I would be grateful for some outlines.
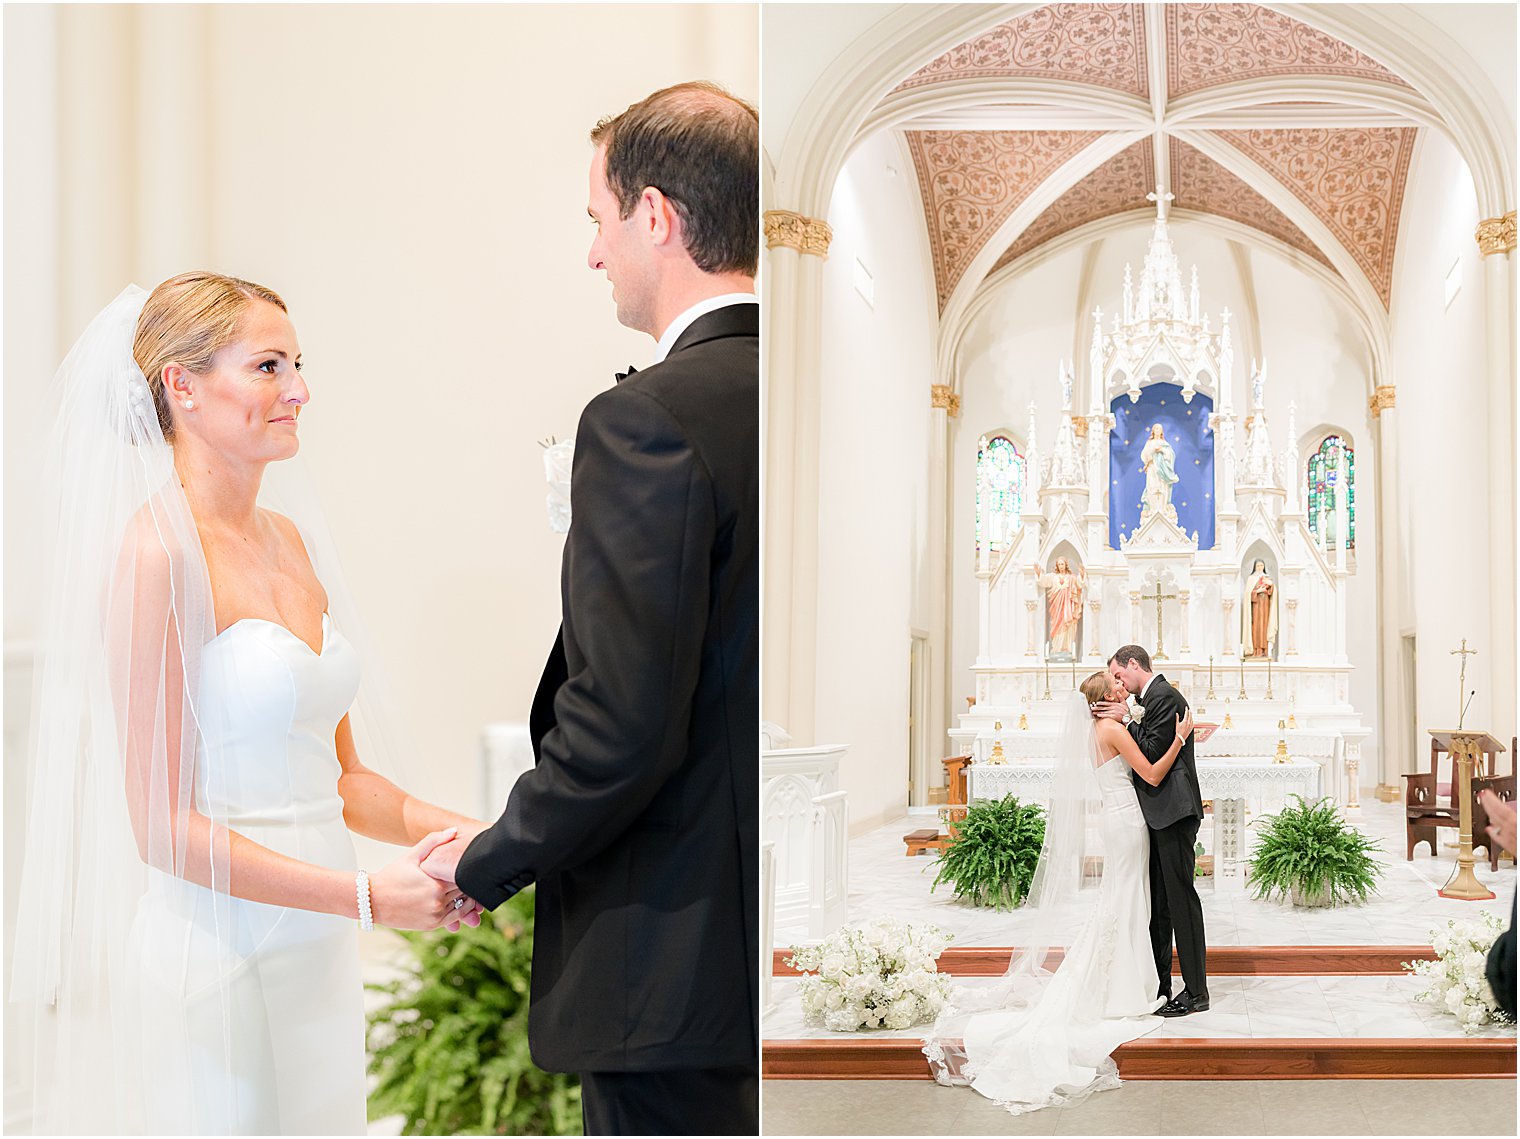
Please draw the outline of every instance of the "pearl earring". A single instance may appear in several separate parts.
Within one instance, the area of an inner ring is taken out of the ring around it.
[[[194,406],[193,400],[187,399],[184,403],[184,407],[186,411],[193,410]]]

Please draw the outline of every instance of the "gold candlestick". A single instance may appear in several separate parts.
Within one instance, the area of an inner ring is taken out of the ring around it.
[[[1273,760],[1273,764],[1286,764],[1290,762],[1285,738],[1280,734],[1276,747]],[[1282,732],[1285,726],[1283,721],[1279,719],[1279,731]]]
[[[1270,656],[1267,657],[1267,683],[1265,695],[1265,699],[1269,700],[1273,700],[1272,679],[1272,660]]]
[[[1006,758],[1000,736],[995,734],[993,749],[989,757],[989,763],[993,765],[1006,765]],[[1002,725],[1000,721],[994,723],[995,733],[1001,732]]]
[[[1245,700],[1249,699],[1246,691],[1244,658],[1243,656],[1240,667],[1240,691],[1238,695],[1238,699]]]
[[[1052,697],[1050,689],[1049,676],[1049,659],[1047,654],[1044,664],[1044,668],[1045,688],[1043,698],[1046,701],[1050,701]]]
[[[1214,687],[1214,681],[1213,666],[1214,658],[1212,653],[1209,657],[1209,687],[1206,699],[1212,700],[1216,698]]]

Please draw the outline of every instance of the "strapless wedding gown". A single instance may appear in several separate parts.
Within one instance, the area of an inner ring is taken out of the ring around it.
[[[143,1092],[146,1131],[179,1134],[364,1134],[366,1127],[364,1015],[355,920],[228,897],[168,875],[156,872],[133,923],[130,951],[143,979],[143,1029],[148,1035]],[[253,841],[293,858],[346,872],[356,870],[355,850],[343,818],[334,732],[358,693],[358,655],[324,614],[322,648],[317,653],[284,626],[255,618],[237,621],[204,648],[198,716],[205,743],[195,785],[197,807]],[[191,1057],[186,1087],[172,1087],[153,1077],[152,1053]]]
[[[1104,805],[1099,820],[1104,850],[1103,876],[1096,905],[1036,1003],[1027,1008],[974,1015],[966,1026],[964,1075],[976,1091],[1017,1113],[1074,1101],[1120,1084],[1111,1054],[1121,1044],[1157,1029],[1163,1021],[1151,1014],[1163,1004],[1150,939],[1149,834],[1127,764],[1117,755],[1096,770]]]

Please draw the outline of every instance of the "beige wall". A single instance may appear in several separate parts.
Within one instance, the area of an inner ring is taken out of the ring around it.
[[[303,443],[351,583],[399,702],[403,726],[423,748],[408,764],[411,790],[460,809],[476,812],[475,761],[482,724],[524,718],[557,623],[561,540],[547,526],[540,438],[573,435],[580,409],[624,367],[649,361],[653,342],[617,325],[605,278],[584,264],[592,230],[585,213],[590,126],[662,85],[711,77],[752,101],[758,97],[757,12],[753,5],[576,6],[223,6],[209,7],[6,7],[4,309],[5,642],[9,661],[25,661],[42,584],[31,558],[38,522],[27,493],[53,403],[50,379],[74,335],[129,280],[148,287],[184,268],[209,267],[270,284],[290,303],[314,396],[303,422]],[[20,840],[21,794],[6,797],[7,849]],[[7,754],[8,791],[21,763]]]

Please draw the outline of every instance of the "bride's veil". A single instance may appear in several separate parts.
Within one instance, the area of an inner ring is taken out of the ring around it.
[[[1039,1032],[1043,1048],[1061,1049],[1060,1031],[1073,1013],[1077,995],[1053,980],[1063,957],[1095,907],[1102,871],[1102,844],[1098,825],[1103,801],[1097,777],[1098,753],[1093,719],[1085,696],[1076,690],[1065,705],[1047,806],[1044,838],[1028,896],[1006,923],[1013,951],[1005,973],[995,981],[959,980],[948,1005],[925,1039],[924,1050],[939,1083],[968,1084],[976,1075],[974,1064],[968,1069],[966,1039],[977,1013],[1023,1010],[1049,1028]]]
[[[130,285],[91,322],[64,360],[55,381],[58,415],[36,491],[43,500],[46,597],[39,621],[29,752],[28,822],[11,961],[7,1033],[6,1120],[30,1116],[31,1131],[80,1134],[143,1133],[148,1119],[178,1118],[191,1133],[227,1133],[233,1126],[235,1052],[248,1044],[239,1022],[257,1013],[233,998],[231,985],[286,911],[276,906],[234,908],[230,896],[229,820],[219,805],[236,799],[237,768],[218,752],[217,709],[200,701],[203,657],[218,633],[211,586],[194,518],[179,482],[157,401],[132,356],[133,337],[148,294]],[[294,518],[327,592],[332,620],[363,654],[363,635],[307,479],[298,462],[272,463],[260,502]],[[393,732],[375,729],[385,702],[367,658],[364,687],[351,719],[365,765],[392,775],[396,748]]]

